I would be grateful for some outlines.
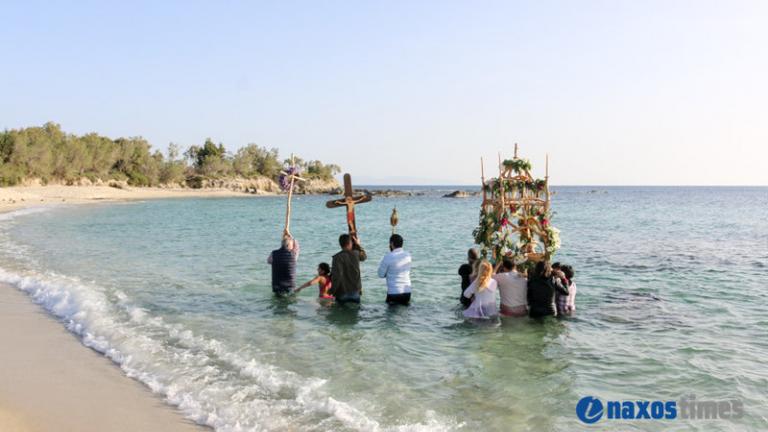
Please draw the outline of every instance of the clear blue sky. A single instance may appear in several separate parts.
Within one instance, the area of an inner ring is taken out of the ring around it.
[[[211,137],[232,150],[251,142],[342,165],[358,183],[477,183],[480,156],[485,156],[491,172],[499,150],[509,154],[516,141],[541,175],[545,153],[550,152],[552,182],[560,184],[768,184],[768,1],[540,1],[522,2],[504,1],[190,2],[3,2],[0,29],[0,128],[16,128],[54,121],[75,134],[94,131],[114,137],[142,135],[163,150],[171,141],[187,146]]]

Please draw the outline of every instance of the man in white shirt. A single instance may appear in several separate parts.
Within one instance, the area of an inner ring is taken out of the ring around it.
[[[500,314],[506,316],[522,317],[528,315],[527,306],[527,279],[519,273],[515,271],[515,264],[510,260],[505,258],[502,262],[501,267],[501,271],[492,277],[497,283],[501,301]]]
[[[386,278],[387,286],[387,292],[386,303],[390,305],[402,305],[406,306],[409,304],[411,295],[411,287],[410,272],[412,259],[410,253],[403,249],[404,240],[399,234],[394,234],[390,237],[389,246],[391,252],[385,255],[380,264],[377,275],[381,278]]]

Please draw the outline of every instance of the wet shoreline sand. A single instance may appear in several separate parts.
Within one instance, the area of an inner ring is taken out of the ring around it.
[[[59,322],[37,305],[26,295],[11,285],[0,283],[0,343],[4,348],[0,352],[0,430],[7,432],[76,432],[161,430],[172,432],[203,432],[210,429],[195,424],[140,383],[124,375],[120,368],[105,357],[85,346]],[[168,190],[148,188],[126,190],[109,187],[44,186],[32,187],[0,188],[0,213],[41,205],[75,204],[184,197],[214,197],[249,196],[243,193],[225,190]]]

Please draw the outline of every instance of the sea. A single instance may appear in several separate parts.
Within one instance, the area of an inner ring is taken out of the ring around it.
[[[283,299],[272,296],[267,256],[279,246],[286,201],[284,196],[265,197],[173,199],[31,208],[0,216],[0,281],[22,290],[87,346],[109,358],[130,378],[138,380],[191,420],[219,431],[478,431],[662,430],[739,431],[768,429],[768,187],[554,187],[552,224],[561,230],[562,248],[554,259],[575,267],[578,290],[575,315],[561,319],[502,318],[478,322],[465,320],[458,305],[460,279],[457,272],[473,242],[472,232],[478,221],[480,197],[442,198],[446,193],[467,187],[396,187],[412,191],[411,196],[380,197],[356,207],[360,238],[370,257],[362,265],[364,291],[360,307],[336,307],[317,301],[317,287],[309,287],[293,298]],[[301,246],[297,275],[300,283],[312,279],[318,263],[330,261],[346,228],[344,209],[325,207],[330,196],[295,196],[291,229]],[[375,274],[380,258],[388,251],[389,217],[395,207],[401,219],[397,228],[413,258],[411,307],[385,306],[386,283]],[[576,412],[580,401],[590,396],[600,401],[677,401],[677,418],[645,419],[609,418],[608,410],[587,412],[588,423]],[[682,418],[682,400],[741,403],[743,415],[726,418]]]

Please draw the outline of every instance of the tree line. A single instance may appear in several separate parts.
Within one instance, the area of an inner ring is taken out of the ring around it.
[[[184,151],[176,144],[170,143],[166,153],[152,149],[151,143],[140,137],[110,139],[92,132],[81,136],[65,133],[57,123],[48,122],[42,126],[8,130],[0,132],[0,186],[16,185],[27,179],[39,179],[45,184],[51,182],[74,183],[83,178],[106,181],[111,180],[125,181],[132,186],[154,186],[168,184],[187,184],[193,187],[203,178],[215,179],[241,177],[246,178],[265,177],[276,180],[287,160],[280,161],[278,149],[249,144],[240,148],[234,153],[227,152],[222,143],[217,144],[209,138],[201,145],[192,145]],[[295,164],[301,167],[303,177],[310,179],[331,180],[340,170],[339,166],[315,160],[306,161],[296,157]]]

